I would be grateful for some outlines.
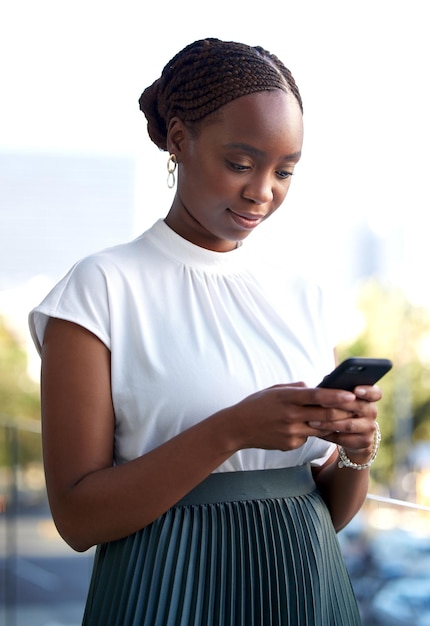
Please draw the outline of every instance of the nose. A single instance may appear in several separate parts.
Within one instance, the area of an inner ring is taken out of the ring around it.
[[[250,180],[248,180],[243,190],[243,197],[251,201],[256,204],[264,204],[272,201],[274,197],[271,177],[267,175],[262,175],[260,176],[255,176]]]

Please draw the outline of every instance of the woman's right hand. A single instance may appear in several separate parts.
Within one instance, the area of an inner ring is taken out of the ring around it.
[[[275,449],[285,451],[296,449],[303,445],[310,436],[324,437],[336,431],[336,422],[352,416],[357,399],[355,395],[348,391],[308,387],[301,381],[293,384],[278,385],[256,392],[233,406],[224,410],[231,416],[228,422],[233,446],[236,451],[247,448]],[[327,431],[310,427],[308,422],[333,422],[333,429]]]

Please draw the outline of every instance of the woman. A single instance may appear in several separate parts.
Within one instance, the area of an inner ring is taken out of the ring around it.
[[[168,152],[168,183],[178,187],[168,214],[135,241],[98,253],[78,263],[29,317],[33,336],[42,354],[42,409],[44,458],[50,507],[61,536],[78,552],[98,545],[84,625],[244,625],[354,626],[361,621],[334,532],[345,526],[360,508],[367,490],[370,461],[375,455],[376,403],[382,395],[377,387],[358,387],[354,393],[314,387],[334,365],[333,345],[320,291],[296,276],[252,258],[242,241],[283,203],[302,150],[303,128],[301,98],[291,74],[277,58],[260,48],[207,38],[187,46],[166,65],[160,78],[143,92],[139,104],[147,118],[149,135],[159,148]],[[352,467],[338,467],[338,445],[352,461]]]

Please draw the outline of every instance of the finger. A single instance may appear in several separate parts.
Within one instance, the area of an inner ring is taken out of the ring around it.
[[[376,420],[371,418],[350,418],[343,421],[339,421],[333,424],[333,433],[337,438],[336,442],[342,445],[353,438],[357,439],[361,439],[364,441],[368,440],[369,442],[373,438],[376,427]],[[321,429],[324,426],[320,426]]]
[[[355,396],[362,400],[366,400],[368,402],[376,402],[382,398],[382,391],[379,386],[359,386],[354,389]]]
[[[315,388],[310,390],[309,388],[310,404],[314,404],[329,408],[343,408],[357,400],[357,396],[351,391],[334,389],[324,388]]]
[[[374,423],[377,417],[377,408],[375,403],[361,402],[355,402],[351,407],[352,411],[348,411],[333,409],[323,409],[322,419],[315,417],[308,421],[308,425],[312,428],[323,430],[329,430],[333,432],[343,432],[347,433],[364,431],[374,429]]]
[[[377,418],[378,408],[376,402],[364,400],[358,400],[350,407],[351,411],[350,415],[354,418],[363,418],[373,420]]]
[[[347,424],[350,419],[355,419],[355,413],[352,411],[347,411],[338,409],[321,407],[321,408],[315,411],[315,417],[308,421],[308,425],[312,428],[315,428],[321,430],[327,430],[331,432],[340,431],[343,425]]]
[[[375,434],[375,429],[370,430],[346,433],[336,433],[336,443],[343,446],[346,449],[357,451],[371,447],[374,440]]]
[[[345,403],[339,407],[330,409],[326,407],[326,413],[322,420],[328,424],[328,422],[337,421],[342,419],[363,417],[364,418],[376,419],[378,409],[377,408],[377,403],[368,399],[359,399],[355,398],[355,400],[351,402]],[[319,417],[315,417],[315,421],[319,421]]]
[[[302,389],[307,387],[306,383],[302,381],[295,381],[297,382],[287,383],[282,383],[271,386],[269,389],[283,389],[300,388]]]

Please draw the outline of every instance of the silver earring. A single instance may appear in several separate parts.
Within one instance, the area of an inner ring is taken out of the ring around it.
[[[175,154],[170,154],[168,159],[167,166],[168,175],[167,180],[167,184],[168,188],[172,189],[175,185],[176,181],[175,173],[177,166],[177,159]]]

